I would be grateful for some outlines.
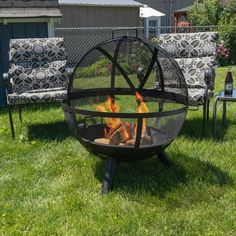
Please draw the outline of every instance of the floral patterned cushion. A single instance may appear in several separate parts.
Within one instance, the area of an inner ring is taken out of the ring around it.
[[[176,60],[178,64],[182,70],[184,76],[187,84],[189,88],[205,88],[206,86],[206,84],[204,78],[205,70],[208,68],[214,67],[215,65],[215,57],[213,56],[209,57],[195,58],[176,58]]]
[[[8,94],[7,98],[8,104],[14,105],[21,104],[34,103],[38,103],[51,102],[60,101],[65,98],[66,98],[67,92],[68,91],[64,88],[50,88],[48,89],[43,89],[33,90],[19,94],[17,93]]]
[[[201,105],[207,100],[208,100],[214,96],[214,92],[212,90],[208,90],[207,92],[207,96],[205,98],[205,89],[194,88],[190,88],[189,90],[188,88],[188,95],[189,95],[188,99],[189,99],[188,101],[190,106],[196,106]]]
[[[66,61],[58,61],[48,62],[44,61],[42,62],[28,62],[15,64],[11,64],[11,67],[9,71],[9,74],[12,80],[12,88],[13,92],[17,93],[21,93],[32,90],[53,88],[62,87],[67,88],[68,80],[66,73]]]
[[[179,66],[185,78],[188,88],[191,89],[190,96],[190,103],[195,103],[195,101],[201,101],[201,98],[203,98],[201,89],[206,89],[206,84],[204,78],[205,70],[209,68],[213,68],[216,64],[217,43],[218,35],[216,32],[202,32],[198,33],[187,33],[165,34],[160,34],[159,45],[172,55]],[[163,68],[163,72],[164,76],[169,73],[168,66],[166,62],[160,60],[160,63]],[[175,79],[176,76],[172,75],[168,75],[170,77],[172,76],[165,85],[169,87],[174,87]],[[214,81],[211,81],[212,86],[210,89],[214,90]],[[199,97],[196,95],[199,88]]]
[[[11,39],[10,42],[10,50],[9,55],[10,63],[30,62],[47,61],[51,61],[66,60],[66,55],[65,51],[64,42],[62,38],[30,38],[26,39]]]
[[[180,81],[180,78],[182,78],[182,71],[178,66],[174,68],[172,63],[177,63],[177,62],[170,60],[169,59],[169,58],[164,57],[160,57],[159,60],[162,71],[162,72],[164,79],[165,86],[172,87],[179,87],[185,81]],[[160,81],[156,81],[156,87],[159,87],[160,85]],[[185,82],[184,85],[185,87]]]
[[[12,94],[8,94],[7,101],[8,99],[8,104],[13,104],[11,105],[30,103],[45,102],[58,101],[66,97],[68,82],[68,77],[66,71],[66,57],[64,43],[62,38],[33,38],[31,39],[14,39],[10,40],[10,66],[9,73],[12,84]]]
[[[202,88],[189,88],[188,91],[188,104],[191,106],[195,106],[202,105],[207,97],[207,99],[213,98],[214,94],[212,90],[208,90],[206,95],[206,90]],[[182,95],[182,89],[171,87],[165,87],[165,91],[168,92],[170,92],[178,95]]]
[[[170,53],[173,57],[178,58],[205,57],[212,56],[216,56],[217,52],[217,48],[216,45],[218,38],[218,34],[215,32],[200,32],[198,33],[185,33],[165,34],[161,34],[159,40],[159,46],[160,46]]]

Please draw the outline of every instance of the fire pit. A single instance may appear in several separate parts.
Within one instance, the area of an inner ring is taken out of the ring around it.
[[[164,150],[175,138],[181,129],[185,119],[188,102],[188,93],[186,83],[181,71],[177,64],[166,51],[150,42],[134,37],[123,37],[110,40],[97,45],[85,54],[77,64],[70,79],[67,99],[63,101],[62,105],[68,124],[75,136],[87,150],[107,160],[103,185],[102,192],[105,193],[111,190],[112,186],[116,163],[118,161],[135,161],[148,158],[157,155],[163,164],[169,166],[170,162]]]

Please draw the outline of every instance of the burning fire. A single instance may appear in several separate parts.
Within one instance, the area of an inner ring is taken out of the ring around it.
[[[137,103],[138,103],[137,109],[137,113],[147,113],[149,111],[146,105],[143,101],[143,97],[136,91],[136,95],[135,93]],[[142,132],[141,137],[144,137],[146,132],[146,119],[143,119],[142,122]]]
[[[105,133],[105,138],[109,138],[111,134],[112,134],[114,130],[118,129],[121,125],[122,123],[121,119],[117,118],[108,118],[110,117],[106,118],[105,117],[106,127],[104,131]],[[120,106],[114,102],[114,97],[108,96],[104,107],[104,105],[97,105],[96,108],[98,111],[105,112],[119,112],[120,110]]]
[[[128,122],[124,122],[119,118],[112,118],[106,117],[105,120],[106,126],[104,130],[104,138],[98,140],[107,143],[119,145],[127,143],[134,145],[137,130],[137,126],[136,124],[132,124]],[[108,96],[106,101],[105,104],[101,104],[96,106],[96,110],[100,111],[101,112],[113,112],[117,113],[120,112],[120,106],[116,103],[115,102],[114,97],[110,96]],[[148,112],[148,109],[146,105],[143,100],[143,97],[137,91],[135,95],[135,96],[137,103],[137,112],[140,113],[144,113]],[[143,119],[142,130],[141,138],[146,137],[146,119]]]

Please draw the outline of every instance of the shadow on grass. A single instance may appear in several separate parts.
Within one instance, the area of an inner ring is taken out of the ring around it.
[[[125,163],[119,163],[116,168],[116,174],[114,182],[114,191],[120,191],[131,194],[138,193],[147,193],[155,196],[164,197],[169,192],[179,187],[198,182],[204,182],[213,185],[223,186],[226,185],[232,185],[233,181],[226,172],[208,162],[205,162],[198,159],[194,159],[180,154],[177,162],[174,162],[171,168],[164,167],[159,161],[157,157],[144,161]],[[105,160],[97,163],[95,170],[95,175],[102,183],[105,169]]]
[[[0,115],[3,114],[7,114],[8,112],[7,108],[3,107],[0,107]]]
[[[50,103],[40,103],[20,105],[18,105],[11,107],[12,111],[18,113],[18,110],[20,106],[23,112],[27,110],[28,111],[35,111],[41,109],[39,110],[45,111],[43,110],[48,110],[50,108],[59,108],[61,107],[61,103],[57,102],[54,102]],[[0,113],[4,114],[8,113],[8,108],[6,107],[0,107]]]
[[[183,127],[179,135],[188,138],[204,139],[203,138],[209,139],[213,139],[213,120],[211,119],[208,120],[206,124],[206,135],[204,138],[202,135],[202,119],[200,118],[190,118],[185,120]],[[226,120],[224,127],[222,124],[220,117],[218,120],[217,118],[216,133],[217,139],[215,140],[221,141],[223,140],[226,133],[227,133],[227,129],[228,129],[230,125],[236,125],[236,122],[231,120],[232,121]]]
[[[33,140],[38,139],[36,140],[41,140],[54,141],[52,140],[62,141],[68,137],[71,136],[71,133],[67,125],[66,121],[58,121],[56,122],[44,124],[34,124],[28,125],[28,138],[29,140]]]

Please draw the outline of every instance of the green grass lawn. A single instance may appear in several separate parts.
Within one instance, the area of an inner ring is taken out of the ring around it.
[[[221,112],[222,104],[219,104],[218,123],[217,129],[218,139],[214,141],[211,133],[212,121],[212,99],[211,106],[210,119],[207,129],[207,138],[201,139],[202,108],[197,111],[189,111],[183,129],[175,141],[166,149],[174,164],[171,169],[165,169],[155,157],[141,162],[129,163],[121,163],[117,168],[114,191],[105,196],[100,194],[105,162],[88,153],[75,138],[70,135],[60,106],[43,107],[39,109],[30,108],[23,111],[23,124],[20,123],[15,111],[14,116],[16,137],[13,142],[11,138],[7,112],[2,110],[0,114],[0,235],[148,235],[236,235],[236,129],[236,103],[228,104],[227,123],[225,128],[221,127]],[[217,68],[216,93],[223,88],[227,68]],[[236,65],[233,69],[236,82]]]

